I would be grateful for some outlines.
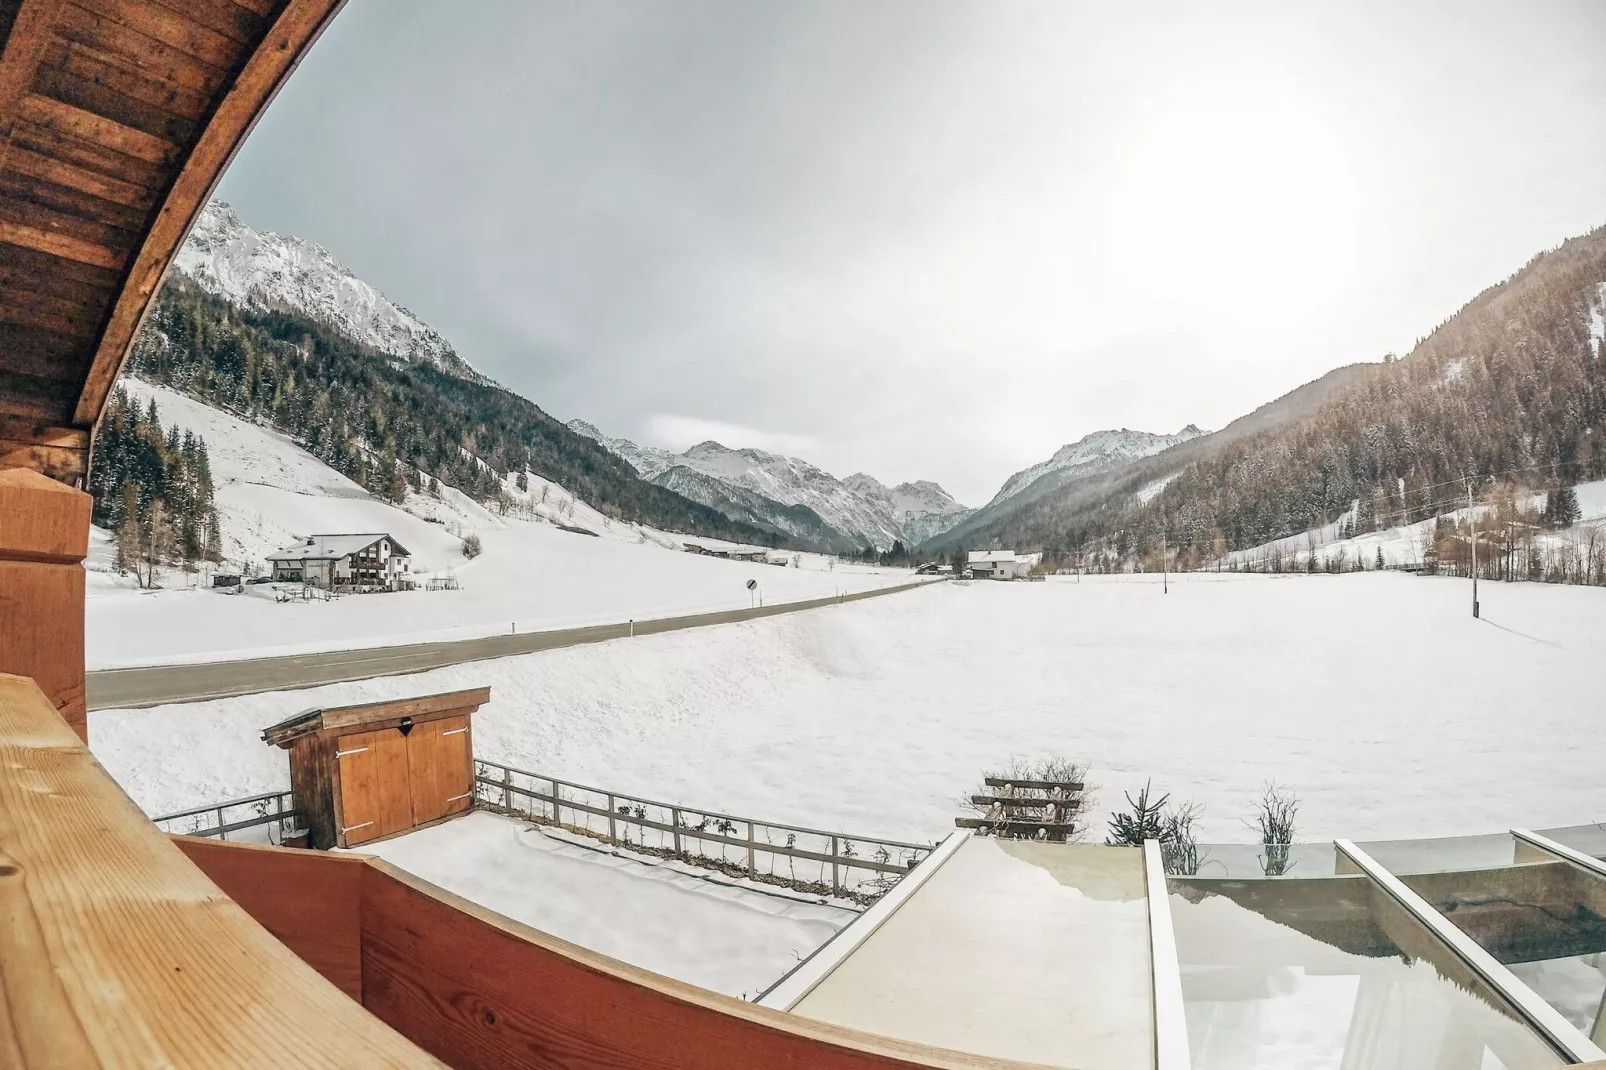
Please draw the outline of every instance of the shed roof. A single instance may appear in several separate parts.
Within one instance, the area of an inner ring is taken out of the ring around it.
[[[1013,562],[1017,560],[1015,552],[1011,550],[995,550],[991,551],[970,551],[968,555],[968,563],[973,564],[984,563]]]
[[[276,551],[266,557],[270,561],[299,560],[335,560],[363,551],[382,539],[389,539],[394,553],[401,556],[410,556],[409,552],[391,536],[386,533],[365,533],[361,534],[309,535],[302,543]]]
[[[417,720],[425,720],[452,712],[475,709],[489,700],[490,687],[482,687],[408,698],[394,699],[346,706],[306,710],[264,729],[261,738],[270,745],[286,746],[293,740],[313,733],[330,729],[348,729],[407,717]]]

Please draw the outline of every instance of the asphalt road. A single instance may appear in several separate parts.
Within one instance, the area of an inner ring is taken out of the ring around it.
[[[166,703],[195,701],[271,691],[297,689],[344,681],[418,672],[449,665],[622,638],[632,634],[630,623],[621,623],[459,640],[204,663],[103,670],[87,673],[88,709],[143,708]],[[645,635],[757,619],[889,594],[923,585],[924,580],[886,588],[785,604],[634,622],[633,635]]]

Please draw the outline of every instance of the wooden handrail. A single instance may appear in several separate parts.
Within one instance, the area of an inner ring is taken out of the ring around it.
[[[158,1066],[213,1068],[275,1065],[304,1067],[431,1066],[439,1063],[352,1001],[269,933],[182,854],[112,782],[40,689],[28,678],[0,674],[0,1065],[32,1068]]]

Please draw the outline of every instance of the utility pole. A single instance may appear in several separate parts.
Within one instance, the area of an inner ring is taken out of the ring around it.
[[[1478,619],[1480,615],[1477,588],[1477,558],[1476,553],[1477,531],[1476,515],[1473,500],[1471,478],[1467,477],[1467,489],[1469,509],[1469,515],[1471,523],[1471,565],[1472,587],[1472,614],[1474,619]]]
[[[1164,519],[1162,519],[1162,529],[1161,533],[1162,551],[1162,560],[1163,594],[1168,594],[1168,573],[1167,550]]]

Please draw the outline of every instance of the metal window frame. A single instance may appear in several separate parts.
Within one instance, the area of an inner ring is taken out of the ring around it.
[[[1572,1063],[1585,1063],[1606,1058],[1606,1053],[1481,946],[1390,871],[1348,839],[1333,840],[1336,849],[1358,867],[1360,871],[1420,924],[1446,949],[1471,970],[1502,999],[1533,1032],[1559,1055]]]
[[[1143,844],[1150,940],[1155,1070],[1191,1070],[1191,1055],[1173,922],[1169,902],[1169,891],[1161,846],[1158,840],[1146,839]]]
[[[959,830],[949,834],[941,844],[911,870],[889,891],[758,997],[755,1002],[760,1006],[786,1011],[792,1010],[871,936],[972,837],[968,831]]]
[[[1518,841],[1523,842],[1596,877],[1606,878],[1606,862],[1540,834],[1527,829],[1514,828],[1509,830],[1511,835]]]

